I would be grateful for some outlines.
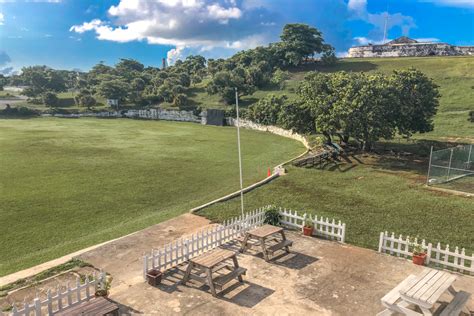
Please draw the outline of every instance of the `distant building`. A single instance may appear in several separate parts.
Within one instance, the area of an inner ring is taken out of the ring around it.
[[[392,41],[379,45],[372,45],[372,44],[349,48],[348,57],[352,58],[375,57],[413,57],[436,56],[451,56],[474,55],[474,46],[456,46],[444,43],[430,42],[419,42],[413,39],[403,36]]]

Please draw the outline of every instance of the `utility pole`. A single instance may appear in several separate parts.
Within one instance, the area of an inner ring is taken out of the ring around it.
[[[238,94],[238,90],[239,89],[235,88],[236,109],[237,130],[238,153],[239,161],[240,182],[240,189],[241,203],[241,207],[242,219],[244,216],[244,210],[243,189],[242,168],[241,150],[240,135],[240,124],[239,111]]]

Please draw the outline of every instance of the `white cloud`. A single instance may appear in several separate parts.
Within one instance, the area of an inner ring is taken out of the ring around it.
[[[348,5],[349,10],[351,10],[361,15],[364,14],[365,14],[367,5],[367,0],[349,0]]]
[[[377,13],[369,13],[367,7],[367,0],[349,0],[348,4],[348,8],[352,15],[352,19],[357,20],[362,20],[370,24],[374,27],[368,34],[372,41],[383,41],[384,31],[386,27],[387,32],[396,27],[400,27],[402,31],[402,34],[408,36],[411,28],[416,28],[415,20],[411,16],[407,16],[400,13],[391,14],[387,12]]]
[[[1,11],[0,14],[0,25],[4,25],[4,15]]]
[[[81,34],[90,31],[94,32],[99,40],[105,40],[117,42],[144,41],[150,44],[170,45],[176,48],[169,52],[168,57],[170,63],[189,54],[202,51],[209,55],[219,50],[224,53],[249,48],[268,43],[275,30],[280,28],[275,23],[264,15],[255,13],[253,9],[244,10],[235,0],[158,0],[154,1],[142,0],[121,0],[118,4],[110,7],[108,11],[110,21],[95,19],[81,24],[71,26],[69,31]]]
[[[469,8],[474,9],[474,0],[420,0],[423,2],[428,2],[433,3],[437,5],[444,6],[454,7]]]
[[[90,22],[85,22],[81,25],[75,25],[70,28],[69,31],[73,31],[79,33],[83,33],[87,31],[95,30],[95,29],[103,24],[99,19],[95,19]]]

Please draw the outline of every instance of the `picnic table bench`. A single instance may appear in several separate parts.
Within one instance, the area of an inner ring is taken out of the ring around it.
[[[401,313],[407,315],[433,315],[432,309],[443,293],[447,292],[454,296],[452,300],[439,315],[444,316],[458,316],[467,302],[471,294],[463,291],[456,291],[452,285],[457,278],[455,275],[441,270],[426,269],[418,276],[411,275],[381,299],[382,303],[387,309],[377,314],[378,316],[387,315],[391,315],[395,313]],[[411,306],[418,306],[422,313],[421,314],[409,308]]]
[[[293,242],[286,239],[283,228],[266,224],[262,226],[252,230],[248,231],[241,242],[241,247],[240,252],[244,252],[248,248],[255,246],[261,246],[264,258],[267,261],[269,261],[269,255],[273,255],[277,250],[284,249],[288,253],[290,252],[289,247],[292,246]],[[266,243],[270,241],[275,241],[277,242],[270,245]],[[281,240],[275,238],[275,235],[281,235]],[[255,243],[250,242],[252,239],[258,241]]]
[[[225,284],[236,278],[241,282],[243,282],[242,275],[246,275],[246,268],[239,267],[236,255],[238,255],[233,251],[220,248],[201,255],[195,258],[190,259],[185,275],[182,281],[183,286],[190,278],[205,284],[207,283],[210,288],[212,295],[216,297],[216,288],[221,290]],[[223,270],[224,269],[231,271],[226,274],[222,274],[213,279],[212,274],[214,272]],[[225,262],[231,259],[234,265],[232,266],[225,263]],[[197,269],[197,273],[192,273],[193,269]],[[204,277],[200,275],[204,273]]]
[[[69,308],[67,308],[58,313],[54,314],[57,316],[75,316],[86,315],[90,316],[94,315],[119,315],[119,309],[118,305],[114,303],[103,297],[98,297]]]

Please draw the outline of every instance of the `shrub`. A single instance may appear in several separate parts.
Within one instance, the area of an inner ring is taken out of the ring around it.
[[[188,98],[185,94],[181,93],[179,94],[177,94],[174,98],[174,105],[180,109],[183,109],[188,107],[189,102]]]
[[[270,206],[265,212],[265,216],[264,223],[269,224],[275,226],[280,226],[280,222],[281,216],[277,207],[275,206]]]

